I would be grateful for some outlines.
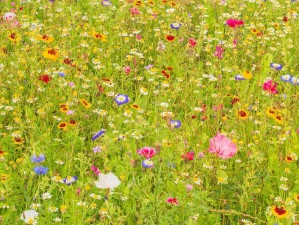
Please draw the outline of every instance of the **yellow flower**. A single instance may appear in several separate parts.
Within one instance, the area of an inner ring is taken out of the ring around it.
[[[67,127],[67,123],[65,122],[61,122],[58,126],[58,128],[64,130],[65,132],[68,128]]]
[[[67,206],[65,205],[61,205],[60,210],[61,213],[65,213],[67,209]]]
[[[39,36],[35,38],[38,40],[40,40],[46,43],[50,43],[54,41],[54,38],[50,36],[46,35],[42,35],[44,36]]]
[[[274,215],[278,218],[280,218],[278,219],[284,218],[288,216],[288,212],[285,208],[284,206],[279,207],[277,206],[272,206],[272,209],[271,210]]]
[[[80,102],[86,109],[90,108],[91,106],[85,99],[81,99]]]
[[[245,71],[241,74],[243,75],[245,79],[251,79],[252,77],[252,75],[250,71]]]
[[[59,56],[59,53],[57,49],[53,48],[47,48],[43,53],[44,58],[49,59],[55,61],[56,61]]]
[[[8,36],[9,40],[13,42],[15,44],[19,42],[20,40],[20,36],[14,32],[11,32]]]
[[[237,111],[237,115],[239,119],[244,120],[248,118],[248,112],[245,110],[241,109]]]
[[[10,175],[5,174],[1,174],[0,177],[0,181],[3,183],[5,183],[7,180],[9,176]]]
[[[91,33],[94,38],[103,42],[107,42],[107,36],[103,34],[97,33],[99,32],[92,31]]]

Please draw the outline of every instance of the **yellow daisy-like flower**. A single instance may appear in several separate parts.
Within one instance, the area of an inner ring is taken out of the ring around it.
[[[65,132],[68,128],[67,127],[67,123],[65,122],[61,122],[58,126],[58,128],[64,130]]]
[[[14,43],[14,44],[19,43],[19,42],[21,38],[20,37],[17,33],[13,32],[11,32],[8,36],[9,40]]]
[[[136,104],[132,104],[131,107],[136,110],[139,110],[140,108],[140,106]]]
[[[243,75],[245,79],[251,79],[252,77],[252,75],[250,71],[245,71],[241,74]]]
[[[282,218],[286,218],[288,216],[288,212],[285,208],[284,206],[279,207],[277,206],[272,206],[271,212],[272,210],[273,215],[280,219]]]
[[[272,117],[277,123],[282,124],[284,123],[284,118],[283,120],[282,114],[276,114],[272,116]]]
[[[92,106],[84,99],[81,99],[80,102],[86,109],[88,109]]]
[[[50,43],[54,41],[54,38],[50,36],[46,35],[44,35],[36,37],[37,40],[40,40],[46,43]]]
[[[294,199],[295,197],[295,199],[299,204],[299,194],[295,194]]]
[[[107,36],[103,34],[97,33],[99,32],[92,31],[91,33],[94,38],[103,42],[107,42]]]
[[[43,53],[43,57],[47,59],[49,59],[55,61],[56,61],[59,56],[59,53],[57,49],[53,48],[47,48]]]
[[[245,110],[241,109],[237,111],[237,115],[239,119],[244,120],[248,118],[248,112]]]
[[[14,143],[18,145],[22,144],[24,141],[25,140],[19,137],[14,137],[13,140]]]

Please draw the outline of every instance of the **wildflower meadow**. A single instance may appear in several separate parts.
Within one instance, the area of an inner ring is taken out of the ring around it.
[[[51,225],[55,224],[76,225],[98,224],[117,225],[248,225],[299,225],[299,61],[299,1],[294,0],[67,0],[0,0],[0,225]]]

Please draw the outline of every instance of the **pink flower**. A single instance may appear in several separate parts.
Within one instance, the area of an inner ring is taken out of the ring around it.
[[[227,25],[233,28],[240,27],[238,26],[244,25],[244,22],[241,20],[236,20],[231,18],[227,20],[226,23]]]
[[[137,151],[138,154],[141,155],[142,155],[148,159],[152,158],[156,153],[156,150],[154,148],[148,147],[144,147],[138,150]]]
[[[142,36],[141,35],[137,35],[136,37],[138,40],[142,39]]]
[[[95,166],[93,165],[92,164],[91,169],[94,173],[97,177],[100,173],[100,170]]]
[[[130,9],[130,13],[133,15],[137,15],[141,13],[139,11],[138,8],[134,7],[133,7]]]
[[[214,56],[218,57],[219,59],[222,58],[223,58],[222,52],[223,54],[224,50],[221,46],[217,45],[219,46],[216,46],[216,53],[215,51]]]
[[[263,84],[263,90],[266,91],[271,94],[277,94],[278,92],[276,88],[277,88],[277,84],[275,83],[271,80],[268,81]]]
[[[197,43],[196,39],[192,38],[188,38],[190,39],[188,41],[190,45],[193,49],[197,44]]]
[[[177,199],[172,197],[168,197],[170,198],[167,198],[166,202],[172,205],[178,205],[179,203]]]
[[[210,139],[210,146],[208,150],[212,153],[216,153],[220,158],[225,159],[233,157],[236,153],[237,152],[237,148],[235,144],[228,138],[225,136],[220,134],[220,132],[218,132],[216,136]]]
[[[131,70],[130,66],[125,66],[124,68],[123,66],[123,71],[128,75],[131,71]]]

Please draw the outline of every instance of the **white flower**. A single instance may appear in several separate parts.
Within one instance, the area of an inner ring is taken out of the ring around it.
[[[37,224],[37,220],[36,222],[35,217],[39,216],[38,215],[38,214],[39,213],[34,210],[26,210],[28,211],[24,211],[21,215],[21,220],[23,220],[26,224],[30,224],[34,225]]]
[[[3,15],[3,20],[8,21],[9,21],[13,20],[16,16],[16,14],[12,12],[8,12]]]
[[[116,176],[111,172],[107,174],[108,175],[100,173],[99,176],[99,180],[94,182],[97,188],[105,189],[110,188],[108,189],[112,189],[120,185],[121,182],[120,181],[117,176]]]
[[[51,199],[52,197],[53,196],[49,193],[44,193],[43,195],[42,193],[42,197],[43,201],[45,199]]]

